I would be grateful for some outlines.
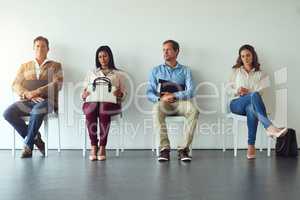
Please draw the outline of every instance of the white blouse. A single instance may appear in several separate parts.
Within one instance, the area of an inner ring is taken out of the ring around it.
[[[122,71],[120,70],[113,70],[111,71],[106,75],[102,72],[100,68],[99,68],[92,70],[88,71],[84,80],[83,87],[85,89],[87,89],[89,84],[94,82],[93,81],[97,78],[100,77],[105,77],[110,79],[112,84],[112,86],[114,86],[119,89],[123,94],[123,95],[121,99],[122,102],[125,98],[127,94],[127,92],[124,81],[124,76]]]
[[[247,88],[250,92],[254,92],[256,91],[261,93],[263,89],[269,87],[270,85],[269,77],[262,71],[255,71],[254,67],[248,74],[243,65],[239,68],[234,68],[232,71],[229,82],[228,92],[231,96],[232,99],[237,98],[239,97],[238,92],[239,88],[242,87]]]

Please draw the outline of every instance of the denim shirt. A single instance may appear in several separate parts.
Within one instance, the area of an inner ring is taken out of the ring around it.
[[[178,63],[175,67],[171,67],[165,64],[162,64],[156,67],[154,67],[149,76],[148,86],[146,94],[147,94],[148,99],[152,102],[157,102],[160,96],[159,95],[158,87],[159,83],[159,79],[164,79],[162,80],[170,81],[177,84],[185,85],[185,89],[184,91],[180,91],[173,93],[178,100],[184,100],[192,98],[194,94],[194,87],[192,77],[191,70],[187,67]]]

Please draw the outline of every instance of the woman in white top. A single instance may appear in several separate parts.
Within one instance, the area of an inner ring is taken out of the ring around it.
[[[263,100],[260,93],[265,86],[264,84],[267,77],[262,73],[258,59],[257,55],[254,48],[250,45],[243,45],[239,50],[239,55],[236,63],[233,67],[233,69],[230,80],[230,90],[232,95],[232,99],[230,103],[230,108],[231,112],[237,114],[247,116],[248,136],[248,144],[247,159],[255,159],[255,144],[258,122],[261,122],[266,130],[268,135],[272,137],[279,137],[283,135],[287,132],[287,128],[276,128],[268,118]]]
[[[113,55],[111,49],[107,46],[100,46],[96,52],[96,56],[95,60],[96,64],[96,69],[87,73],[84,84],[84,89],[81,96],[84,101],[83,107],[83,111],[86,116],[86,122],[88,129],[89,136],[91,141],[91,152],[89,158],[93,161],[98,160],[102,161],[106,159],[105,147],[106,147],[110,124],[111,120],[111,116],[121,113],[121,103],[124,99],[126,95],[126,90],[123,77],[121,71],[116,68],[114,64]],[[112,86],[117,89],[112,93],[117,99],[117,103],[107,102],[92,102],[88,99],[92,96],[89,90],[88,92],[88,88],[93,82],[97,77],[104,77],[110,79]],[[100,138],[98,139],[97,133],[98,117],[100,122],[99,126],[100,132]]]

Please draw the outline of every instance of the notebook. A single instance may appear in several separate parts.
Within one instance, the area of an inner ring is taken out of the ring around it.
[[[172,93],[174,93],[180,91],[184,91],[186,89],[184,84],[179,84],[169,81],[161,79],[159,79],[159,87],[158,89],[159,93],[167,92]]]
[[[32,91],[44,86],[48,84],[48,80],[25,80],[23,83],[23,87],[30,91]]]

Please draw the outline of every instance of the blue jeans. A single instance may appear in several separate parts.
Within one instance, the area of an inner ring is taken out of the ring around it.
[[[33,103],[35,102],[27,100],[25,101],[18,101],[14,103],[6,109],[4,113],[4,117],[25,140],[24,141],[25,145],[32,149],[33,149],[34,141],[35,138],[38,133],[40,127],[46,114],[53,111],[53,107],[49,104],[47,99],[42,102],[38,103]],[[30,119],[28,125],[26,125],[25,121],[21,118],[25,116],[30,116]]]
[[[265,129],[269,127],[272,124],[267,115],[265,106],[263,101],[259,93],[258,92],[255,92],[242,96],[237,99],[232,100],[230,104],[230,108],[231,112],[235,114],[247,116],[248,138],[248,144],[250,145],[254,145],[255,143],[257,130],[258,122],[259,121],[262,123]]]

